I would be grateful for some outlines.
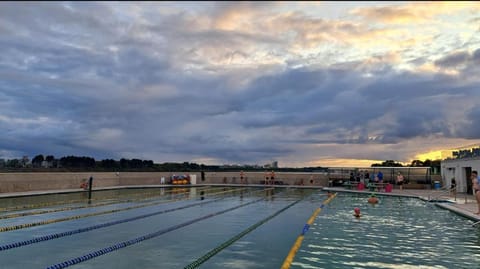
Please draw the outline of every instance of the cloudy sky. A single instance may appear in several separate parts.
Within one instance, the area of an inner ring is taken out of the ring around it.
[[[104,158],[137,158],[165,162],[194,162],[208,164],[262,164],[277,160],[281,167],[370,165],[371,161],[391,159],[406,163],[428,152],[480,143],[480,6],[478,2],[423,3],[403,2],[101,2],[0,2],[0,159],[43,154],[58,157],[70,155]]]

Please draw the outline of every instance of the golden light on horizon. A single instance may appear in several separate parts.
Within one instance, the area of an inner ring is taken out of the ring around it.
[[[435,150],[426,153],[418,154],[415,157],[416,160],[424,161],[428,159],[429,160],[439,160],[444,159],[448,156],[446,155],[451,155],[452,150]]]
[[[344,159],[338,158],[340,159],[323,159],[315,161],[313,165],[315,166],[330,167],[369,167],[373,164],[376,163],[380,163],[384,161],[378,160],[373,160],[351,159]]]

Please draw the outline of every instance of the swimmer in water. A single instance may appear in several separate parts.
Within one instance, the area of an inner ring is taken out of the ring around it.
[[[327,195],[329,198],[333,196],[333,193],[329,191],[327,191]]]
[[[376,194],[373,194],[369,197],[368,202],[369,203],[374,204],[378,203],[378,198],[374,195]]]
[[[360,210],[357,206],[355,209],[354,207],[354,214],[353,214],[356,218],[360,218],[361,216]]]

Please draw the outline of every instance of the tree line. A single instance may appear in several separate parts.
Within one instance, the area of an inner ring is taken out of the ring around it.
[[[110,159],[96,160],[94,158],[85,156],[65,156],[58,159],[51,155],[38,154],[30,161],[26,155],[20,159],[14,159],[8,160],[0,159],[0,169],[4,170],[19,171],[111,171],[115,172],[130,171],[172,172],[175,171],[196,172],[203,171],[250,171],[263,171],[272,169],[259,166],[252,166],[248,165],[242,166],[234,166],[208,165],[186,162],[180,163],[168,162],[159,164],[155,163],[151,160],[131,159],[122,158],[119,160]],[[407,166],[393,160],[387,160],[381,163],[372,164],[371,167],[440,167],[440,160],[427,160],[424,161],[414,160]],[[275,168],[274,171],[285,172],[325,172],[329,169],[325,167],[304,167],[302,168]]]
[[[94,158],[85,156],[65,156],[57,159],[52,155],[48,155],[38,154],[31,160],[26,156],[20,159],[5,160],[0,159],[0,170],[24,172],[33,171],[56,171],[60,172],[81,171],[116,172],[126,172],[130,171],[147,172],[174,172],[178,171],[191,172],[212,171],[210,172],[255,171],[259,172],[273,169],[261,166],[253,165],[234,166],[224,165],[209,165],[186,162],[177,163],[173,162],[155,163],[152,160],[130,159],[123,158],[119,160],[109,159],[95,160]],[[325,172],[329,169],[321,167],[305,167],[303,168],[275,168],[274,170],[280,172]]]
[[[91,157],[83,156],[65,156],[57,159],[52,155],[44,156],[42,153],[34,157],[30,162],[27,156],[25,156],[21,159],[14,159],[8,160],[0,159],[0,168],[9,169],[24,169],[22,170],[34,169],[41,170],[39,169],[75,170],[82,169],[92,171],[103,171],[108,170],[115,171],[140,170],[150,168],[154,168],[155,164],[152,160],[128,159],[123,158],[119,160],[107,159],[98,161]]]
[[[151,160],[143,160],[135,158],[131,159],[123,158],[119,160],[110,159],[96,160],[94,158],[85,156],[65,156],[58,159],[51,155],[44,156],[43,154],[38,154],[31,160],[26,156],[20,159],[10,159],[8,160],[0,159],[0,169],[11,171],[107,171],[120,172],[133,171],[164,172],[183,171],[187,172],[192,171],[221,171],[223,167],[214,165],[208,165],[186,162],[180,163],[168,162],[160,164],[155,163]]]
[[[400,163],[393,160],[388,160],[384,161],[381,163],[376,163],[371,165],[371,167],[440,167],[441,163],[441,160],[431,160],[427,159],[424,161],[418,160],[414,160],[408,165],[404,165]]]

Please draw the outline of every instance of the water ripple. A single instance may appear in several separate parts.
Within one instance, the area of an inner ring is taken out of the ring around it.
[[[478,264],[480,253],[479,235],[469,224],[467,220],[450,212],[436,207],[417,199],[393,197],[382,197],[380,203],[372,206],[366,202],[366,196],[358,195],[339,195],[322,214],[318,216],[309,233],[305,238],[302,246],[290,268],[385,268],[394,269],[423,268],[427,269],[460,268],[474,268],[472,264]],[[352,216],[354,207],[360,207],[363,216],[358,220]]]

